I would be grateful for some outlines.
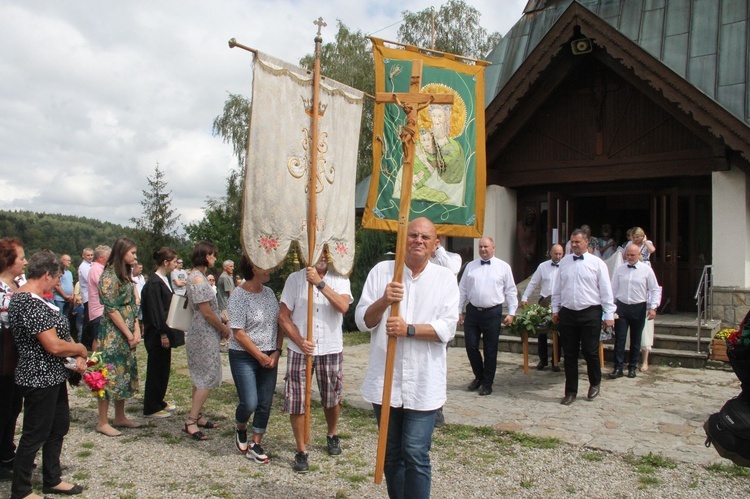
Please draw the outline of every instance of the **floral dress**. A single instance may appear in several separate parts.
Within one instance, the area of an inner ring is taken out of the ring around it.
[[[129,280],[125,282],[120,282],[113,268],[106,267],[99,280],[99,290],[100,300],[104,307],[104,311],[99,331],[100,348],[103,362],[114,366],[113,384],[108,393],[110,397],[116,400],[131,398],[138,390],[138,376],[136,351],[130,348],[127,339],[111,320],[109,313],[118,310],[129,330],[133,331],[136,319],[137,309],[135,302],[134,284]]]
[[[188,301],[194,312],[190,328],[185,338],[186,352],[189,370],[193,384],[197,389],[209,389],[218,388],[222,381],[222,369],[220,351],[220,332],[208,323],[200,311],[198,305],[205,302],[209,302],[211,310],[219,318],[219,311],[216,297],[204,274],[198,270],[193,270],[188,277],[187,292]]]

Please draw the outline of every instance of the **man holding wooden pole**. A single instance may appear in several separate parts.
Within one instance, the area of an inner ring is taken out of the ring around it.
[[[390,406],[390,417],[385,455],[384,472],[390,498],[426,498],[430,496],[431,472],[429,453],[436,414],[446,401],[447,343],[454,338],[458,317],[459,290],[455,277],[449,269],[430,263],[437,239],[436,226],[426,218],[418,218],[409,223],[406,236],[403,283],[394,282],[395,261],[380,262],[368,275],[355,316],[359,329],[372,333],[368,370],[362,388],[363,398],[372,404],[379,422],[381,415],[387,343],[389,337],[397,339]],[[399,304],[399,315],[390,317],[390,308]]]

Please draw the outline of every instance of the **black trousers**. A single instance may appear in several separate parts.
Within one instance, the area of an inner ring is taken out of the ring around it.
[[[32,493],[32,474],[35,456],[41,447],[42,451],[43,485],[47,487],[56,487],[61,481],[60,457],[64,436],[68,433],[70,423],[68,397],[66,382],[51,387],[43,388],[17,387],[22,391],[24,399],[24,411],[23,430],[15,456],[11,494],[11,499],[22,498]]]
[[[601,369],[598,351],[601,329],[601,320],[602,310],[601,306],[594,306],[578,311],[562,308],[558,314],[560,337],[565,354],[564,360],[565,376],[565,395],[577,395],[578,389],[578,357],[581,352],[587,364],[587,372],[590,385],[595,386],[601,384]]]
[[[615,322],[615,370],[621,370],[624,364],[625,344],[629,327],[630,331],[630,347],[628,365],[629,369],[636,369],[639,360],[642,336],[642,333],[646,322],[647,310],[647,303],[643,302],[638,304],[627,304],[616,301],[618,318]]]
[[[171,365],[171,348],[162,348],[159,334],[151,334],[146,339],[145,344],[148,356],[147,361],[146,382],[145,382],[143,414],[147,415],[164,410],[166,406],[165,397],[169,381]]]
[[[475,378],[481,381],[482,386],[492,387],[496,371],[499,337],[502,320],[502,305],[479,311],[474,305],[468,304],[466,308],[466,316],[464,322],[465,347]],[[483,343],[484,360],[479,350],[480,337]]]
[[[16,446],[14,440],[15,429],[18,416],[21,412],[23,399],[20,388],[15,386],[14,375],[8,376],[0,376],[0,466],[10,467],[15,455]]]

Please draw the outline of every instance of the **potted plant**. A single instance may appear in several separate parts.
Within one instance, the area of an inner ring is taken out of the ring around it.
[[[719,361],[730,362],[727,353],[727,342],[730,337],[738,332],[738,330],[733,328],[724,328],[716,334],[712,340],[710,351],[710,359]]]

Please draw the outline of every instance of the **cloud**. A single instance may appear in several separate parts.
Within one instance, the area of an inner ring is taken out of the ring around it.
[[[379,31],[399,20],[405,4],[393,1],[376,2],[281,0],[203,2],[194,0],[149,2],[59,2],[12,0],[0,4],[0,45],[7,48],[0,53],[0,208],[79,215],[127,225],[130,218],[141,216],[142,191],[157,162],[164,170],[175,208],[184,224],[201,218],[206,199],[223,195],[226,175],[236,164],[230,146],[211,134],[211,122],[222,110],[228,91],[250,96],[251,56],[243,51],[228,49],[227,40],[235,36],[240,42],[294,63],[313,50],[316,28],[311,21],[322,16],[329,26],[323,30],[324,42],[332,41],[337,20],[366,34],[377,31],[380,38],[395,39],[398,25]],[[521,14],[524,0],[503,1],[500,5],[487,1],[469,2],[483,12],[482,23],[487,30],[505,32]],[[430,5],[422,0],[408,6],[416,12]]]

